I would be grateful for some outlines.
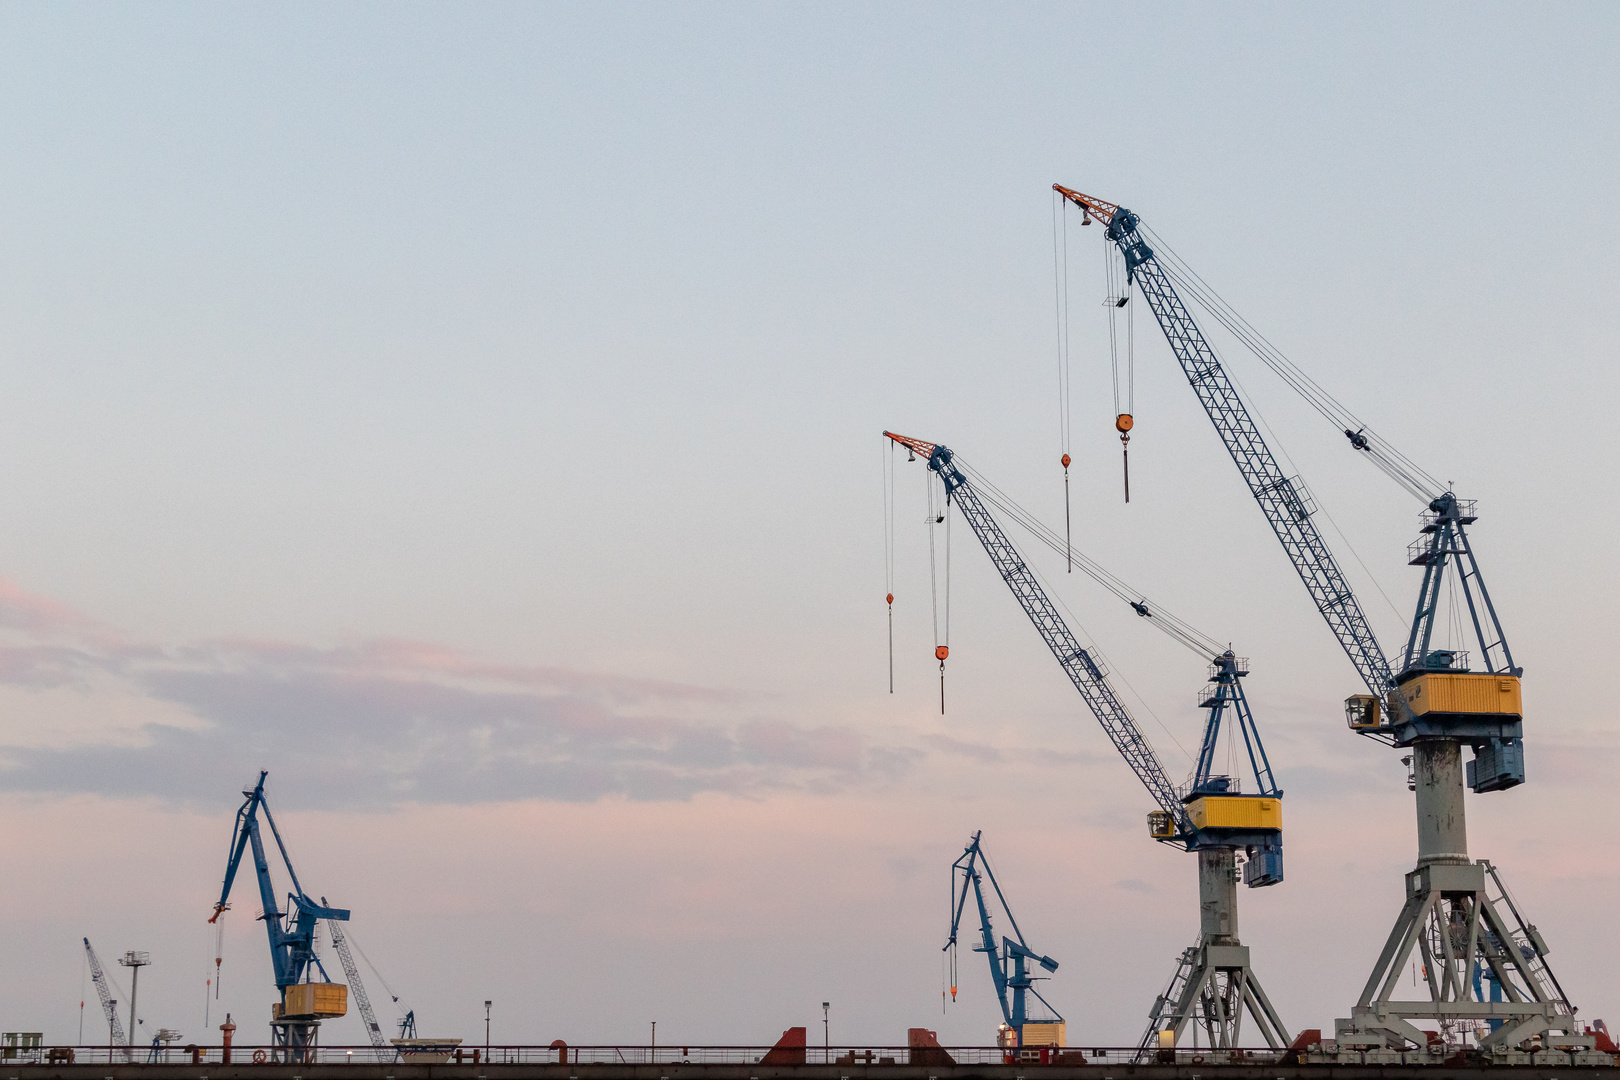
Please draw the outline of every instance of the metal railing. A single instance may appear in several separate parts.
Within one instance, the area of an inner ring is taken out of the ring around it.
[[[488,1047],[463,1045],[446,1054],[424,1055],[378,1049],[370,1045],[318,1046],[301,1052],[282,1047],[233,1044],[229,1064],[355,1064],[402,1063],[525,1064],[637,1065],[800,1064],[820,1066],[946,1065],[1124,1065],[1138,1062],[1142,1053],[1137,1047],[1032,1047],[1009,1049],[993,1046],[955,1046],[916,1048],[903,1046],[817,1046],[778,1048],[768,1045],[553,1045],[493,1045]],[[101,1046],[19,1048],[3,1065],[65,1063],[70,1051],[72,1064],[159,1065],[224,1064],[222,1046],[116,1047]],[[1224,1051],[1194,1048],[1148,1051],[1154,1063],[1271,1065],[1282,1061],[1284,1050],[1259,1048]]]

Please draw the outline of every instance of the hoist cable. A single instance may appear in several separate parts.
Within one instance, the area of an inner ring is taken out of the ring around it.
[[[399,997],[395,994],[378,969],[369,959],[360,945],[355,939],[351,931],[344,933],[345,940],[358,952],[370,971],[375,975],[379,983],[388,994],[397,1014],[402,1018],[406,1011],[400,1008]]]
[[[1105,273],[1107,293],[1104,303],[1108,310],[1108,321],[1111,375],[1114,410],[1117,416],[1122,412],[1121,405],[1118,354],[1117,315],[1118,299],[1116,283],[1117,277],[1115,265],[1116,249],[1111,245],[1104,245]]]
[[[1193,303],[1221,324],[1334,426],[1350,437],[1358,449],[1363,449],[1377,467],[1410,494],[1426,503],[1444,488],[1329,395],[1261,336],[1216,295],[1189,276],[1161,262],[1172,282],[1185,292]]]
[[[1052,601],[1067,615],[1070,626],[1081,637],[1090,642],[1089,652],[1102,671],[1110,674],[1124,685],[1136,702],[1152,719],[1189,762],[1195,760],[1128,678],[1109,663],[1106,655],[1067,604],[1035,566],[1025,563],[1026,567],[1043,587]],[[1150,740],[1139,730],[1143,740],[1154,757],[1158,755]],[[960,466],[960,458],[955,461]]]
[[[945,529],[945,595],[944,599],[945,617],[945,632],[942,644],[948,648],[950,641],[951,585],[951,518],[948,512],[950,499],[947,491],[945,495],[946,510],[944,523]]]
[[[931,598],[935,645],[935,654],[939,661],[941,715],[945,713],[945,660],[948,653],[949,611],[949,578],[950,532],[948,519],[949,501],[948,492],[942,486],[937,511],[934,499],[934,481],[938,474],[931,471],[925,474],[925,483],[928,494],[928,514]],[[939,577],[936,558],[935,527],[942,522],[946,523],[945,556],[945,576],[946,640],[941,640],[939,629]]]
[[[1268,444],[1287,467],[1296,490],[1308,496],[1315,509],[1324,516],[1347,549],[1398,620],[1403,618],[1399,609],[1354,546],[1347,535],[1323,504],[1317,501],[1305,485],[1298,467],[1288,453],[1285,445],[1266,419],[1263,412],[1240,380],[1223,362],[1223,366],[1235,390],[1244,401],[1257,426],[1262,429]],[[1210,350],[1220,358],[1213,344],[1208,342]]]
[[[933,550],[933,526],[938,525],[941,516],[933,510],[933,473],[928,473],[925,481],[928,491],[928,601],[933,607],[933,642],[937,649],[940,642],[940,569]]]
[[[1126,369],[1126,387],[1125,408],[1117,411],[1134,416],[1134,312],[1137,306],[1128,302],[1134,288],[1129,280],[1126,284],[1125,295],[1127,302],[1125,307],[1127,328]]]
[[[1054,280],[1058,325],[1059,398],[1061,461],[1063,468],[1066,543],[1072,543],[1069,478],[1072,404],[1071,385],[1069,297],[1069,258],[1067,248],[1067,228],[1068,202],[1054,191]],[[1063,211],[1061,265],[1058,260],[1058,226],[1057,215],[1060,202]],[[1067,571],[1072,573],[1072,560]]]
[[[1117,321],[1119,308],[1128,306],[1132,288],[1131,274],[1115,262],[1116,252],[1114,245],[1104,245],[1106,292],[1104,303],[1108,310],[1111,378],[1116,429],[1119,433],[1122,451],[1122,472],[1124,499],[1127,504],[1130,500],[1128,450],[1134,410],[1134,307],[1127,311],[1125,375],[1125,391],[1122,399]]]
[[[895,443],[885,437],[886,449],[880,461],[883,476],[885,553],[885,569],[889,670],[889,693],[894,694],[894,644],[893,621],[894,581],[894,487],[893,476]]]
[[[1200,631],[1156,604],[1149,604],[1147,597],[1082,552],[1074,551],[1073,555],[1076,565],[1091,578],[1175,640],[1209,662],[1228,650],[1216,639]],[[1060,554],[1064,553],[1064,545],[1052,530],[962,459],[961,454],[953,454],[953,463],[966,475],[981,498],[1044,545]]]
[[[1409,493],[1427,503],[1447,488],[1375,431],[1284,354],[1218,294],[1202,277],[1153,231],[1143,224],[1140,228],[1151,237],[1160,266],[1176,287],[1224,327],[1303,399],[1368,454],[1378,468]]]
[[[1070,338],[1067,237],[1067,202],[1054,192],[1053,228],[1055,314],[1057,329],[1058,404],[1061,452],[1066,455],[1069,451],[1071,442]],[[1059,202],[1063,204],[1061,224],[1059,220]]]

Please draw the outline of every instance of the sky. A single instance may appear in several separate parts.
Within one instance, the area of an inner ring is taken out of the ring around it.
[[[0,915],[7,929],[0,1027],[95,1044],[106,1039],[81,950],[145,949],[140,1027],[213,1042],[224,1011],[259,1042],[275,992],[251,889],[226,914],[217,1002],[212,927],[235,809],[260,769],[304,887],[345,907],[382,1020],[413,1008],[422,1034],[479,1040],[486,999],[495,1043],[644,1043],[760,1044],[827,1014],[832,1043],[891,1046],[922,1025],[950,1044],[989,1044],[999,1017],[982,959],[964,951],[956,1003],[941,994],[950,864],[978,830],[1030,944],[1061,963],[1044,990],[1078,1045],[1131,1045],[1197,923],[1194,860],[1145,836],[1146,797],[959,522],[930,579],[924,466],[898,458],[886,503],[884,429],[948,444],[1031,511],[1061,528],[1065,446],[1074,544],[1254,665],[1246,686],[1285,797],[1287,881],[1240,896],[1242,936],[1290,1031],[1346,1016],[1399,909],[1416,841],[1401,755],[1345,731],[1341,701],[1362,688],[1294,577],[1144,310],[1120,359],[1134,375],[1130,504],[1121,498],[1100,232],[1054,214],[1054,181],[1129,207],[1290,358],[1410,457],[1480,505],[1475,548],[1524,676],[1528,784],[1468,801],[1472,854],[1499,865],[1584,1019],[1616,1018],[1613,799],[1620,741],[1609,682],[1614,640],[1620,233],[1615,9],[1582,3],[1532,9],[1499,4],[1233,5],[10,5],[0,12]],[[1420,509],[1249,355],[1225,350],[1233,374],[1308,489],[1387,650],[1403,638],[1419,575],[1405,560]],[[1057,559],[1025,550],[1112,672],[1176,782],[1198,740],[1203,664]],[[1060,422],[1056,249],[1068,280],[1069,425]],[[326,1025],[327,1045],[364,1040],[354,1016]],[[950,612],[944,714],[934,656]],[[894,592],[892,695],[885,593]]]

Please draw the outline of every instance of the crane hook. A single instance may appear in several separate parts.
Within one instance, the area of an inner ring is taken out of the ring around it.
[[[1124,490],[1125,502],[1129,503],[1128,445],[1130,438],[1129,433],[1135,424],[1132,415],[1128,413],[1121,413],[1116,418],[1116,428],[1119,432],[1122,445],[1122,457],[1124,473]]]
[[[1065,519],[1065,540],[1067,567],[1067,572],[1072,573],[1072,542],[1068,470],[1071,463],[1071,456],[1065,452],[1060,459],[1064,470]]]

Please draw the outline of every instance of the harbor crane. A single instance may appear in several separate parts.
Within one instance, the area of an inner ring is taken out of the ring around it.
[[[264,789],[267,771],[261,771],[255,786],[243,791],[246,800],[238,811],[222,891],[209,922],[215,922],[228,907],[231,891],[243,854],[251,847],[279,1001],[272,1006],[271,1033],[278,1060],[294,1063],[313,1062],[320,1020],[347,1014],[347,986],[330,980],[315,950],[315,933],[319,920],[348,921],[351,912],[311,900],[303,890],[269,808]],[[262,810],[292,884],[286,911],[279,908],[260,829],[259,815]]]
[[[380,1063],[397,1059],[397,1052],[390,1044],[380,1028],[339,920],[327,919],[327,926],[333,949],[338,955],[368,1035]],[[321,901],[324,906],[327,902],[323,895]]]
[[[1138,286],[1191,386],[1314,603],[1369,690],[1346,700],[1349,729],[1410,752],[1416,796],[1418,859],[1406,878],[1404,905],[1350,1018],[1337,1022],[1341,1046],[1424,1047],[1427,1036],[1410,1021],[1429,1018],[1448,1030],[1471,1027],[1480,1047],[1506,1047],[1547,1031],[1574,1032],[1574,1009],[1546,963],[1547,945],[1533,925],[1524,922],[1491,863],[1468,856],[1463,784],[1480,793],[1504,790],[1525,782],[1520,676],[1466,532],[1476,520],[1474,501],[1459,498],[1363,427],[1235,313],[1129,209],[1055,184],[1059,196],[1105,227],[1124,262],[1128,286]],[[1315,522],[1316,507],[1300,477],[1286,475],[1183,298],[1183,292],[1283,376],[1348,438],[1352,446],[1424,503],[1420,539],[1409,547],[1409,564],[1424,568],[1423,583],[1399,666],[1391,663]],[[1434,647],[1433,637],[1447,568],[1467,614],[1477,652],[1475,671],[1465,650]],[[1421,953],[1429,1000],[1399,1000],[1393,995],[1416,949]],[[1505,1001],[1484,1000],[1472,977],[1478,969],[1491,971]],[[1465,766],[1460,750],[1466,743],[1474,753]]]
[[[109,1029],[109,1045],[116,1048],[123,1053],[126,1061],[133,1061],[131,1053],[117,1009],[117,1001],[111,997],[110,982],[89,940],[86,936],[83,940],[92,981],[96,988]]]
[[[1238,855],[1245,855],[1241,876],[1248,887],[1267,887],[1283,880],[1281,799],[1242,688],[1248,662],[1175,620],[1166,630],[1210,659],[1209,682],[1198,702],[1210,710],[1194,776],[1179,790],[1170,780],[1158,756],[1111,685],[1101,658],[1081,645],[1031,569],[989,511],[988,500],[1028,525],[1030,521],[945,446],[888,432],[884,435],[923,459],[943,483],[947,502],[956,504],[999,573],[1108,736],[1159,808],[1147,816],[1151,838],[1198,854],[1200,933],[1198,943],[1183,952],[1168,988],[1155,1002],[1138,1050],[1141,1057],[1176,1043],[1190,1020],[1206,1031],[1211,1048],[1238,1048],[1245,1012],[1250,1016],[1269,1047],[1285,1046],[1290,1039],[1252,968],[1249,951],[1240,941],[1237,905]],[[1229,710],[1246,746],[1256,791],[1242,793],[1240,778],[1212,772],[1222,723]],[[1140,616],[1156,618],[1144,598],[1127,600]]]
[[[963,852],[952,865],[952,916],[949,937],[943,951],[951,952],[952,996],[955,992],[955,948],[970,888],[979,914],[980,942],[972,951],[985,953],[1012,1049],[1031,1045],[1063,1045],[1064,1020],[1032,984],[1039,977],[1031,973],[1029,964],[1056,973],[1058,961],[1035,952],[1027,944],[982,849],[982,832],[976,832]],[[984,888],[986,877],[1015,936],[1003,936],[998,947]],[[1027,997],[1032,994],[1046,1010],[1045,1016],[1029,1017]]]

